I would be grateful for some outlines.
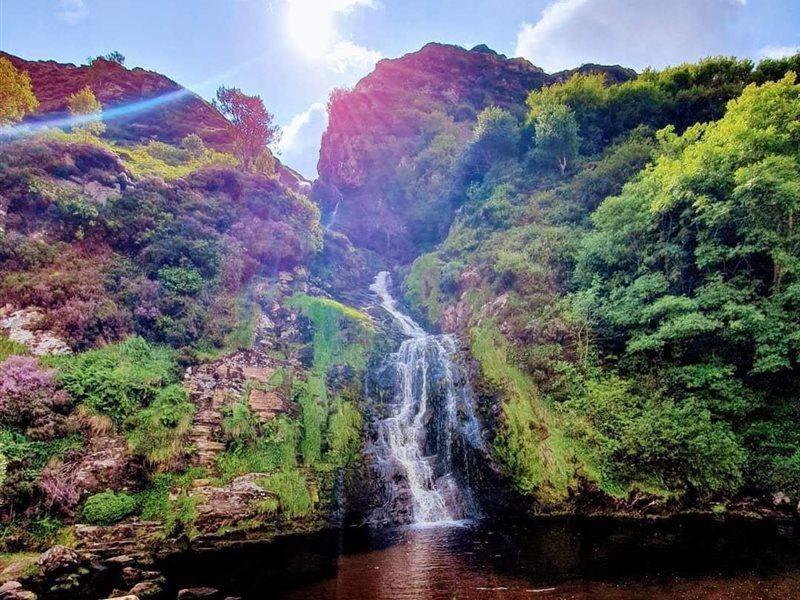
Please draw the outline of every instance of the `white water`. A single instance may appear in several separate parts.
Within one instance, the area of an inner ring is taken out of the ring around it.
[[[447,335],[429,335],[410,317],[399,311],[390,292],[390,278],[388,272],[380,272],[370,289],[378,295],[381,306],[394,318],[405,337],[397,352],[388,357],[387,367],[393,369],[395,400],[393,414],[377,422],[376,435],[372,451],[387,491],[387,504],[377,510],[375,519],[384,521],[395,518],[399,508],[410,513],[411,521],[418,524],[440,523],[462,519],[470,515],[472,503],[467,490],[463,489],[453,471],[453,438],[458,435],[474,446],[480,445],[480,433],[465,380],[452,360],[456,347],[454,337]],[[432,399],[440,404],[432,406]]]
[[[332,211],[330,219],[328,223],[325,227],[325,231],[330,231],[335,224],[340,204],[340,200],[338,200],[335,205],[334,210]]]

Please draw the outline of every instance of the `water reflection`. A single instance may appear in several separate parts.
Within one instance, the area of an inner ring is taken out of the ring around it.
[[[570,598],[632,599],[637,598],[800,598],[800,544],[796,524],[724,523],[701,518],[666,522],[545,520],[526,524],[456,524],[445,527],[412,527],[389,530],[368,529],[294,539],[267,547],[257,546],[185,558],[172,565],[171,580],[183,584],[216,584],[227,593],[250,598],[341,600],[383,599]]]

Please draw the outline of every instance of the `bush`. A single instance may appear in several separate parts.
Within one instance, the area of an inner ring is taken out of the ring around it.
[[[136,511],[137,506],[137,502],[135,497],[124,492],[118,492],[107,491],[90,496],[86,501],[81,512],[81,519],[89,524],[100,525],[110,525],[119,522]]]
[[[148,463],[161,466],[169,466],[183,455],[185,437],[191,425],[195,407],[188,399],[185,389],[179,384],[173,384],[160,390],[151,405],[130,417],[127,423],[126,437],[131,451],[135,454],[144,457]]]
[[[174,352],[168,348],[152,344],[139,337],[133,337],[123,342],[78,355],[59,358],[55,361],[59,368],[61,383],[74,399],[83,402],[93,411],[110,417],[119,425],[129,416],[141,408],[149,405],[156,399],[163,388],[178,381],[178,370]]]
[[[27,435],[37,439],[50,439],[56,436],[63,425],[63,417],[58,413],[67,407],[69,399],[65,391],[57,389],[54,379],[54,371],[40,368],[35,358],[22,356],[11,356],[0,364],[0,426],[19,428],[25,431]]]
[[[626,380],[612,376],[605,379],[587,382],[584,395],[565,403],[573,418],[573,431],[583,443],[601,472],[601,480],[611,489],[618,487],[620,492],[628,488],[656,492],[668,490],[679,495],[688,493],[704,500],[716,494],[734,492],[741,483],[745,452],[726,424],[712,419],[710,412],[691,400],[679,403],[642,391]]]

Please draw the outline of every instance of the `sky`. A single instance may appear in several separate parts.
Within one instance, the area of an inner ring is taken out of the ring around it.
[[[220,85],[233,86],[262,97],[284,132],[276,148],[282,161],[314,179],[320,139],[326,125],[325,105],[331,89],[352,86],[373,69],[376,61],[415,51],[431,40],[469,47],[483,43],[508,56],[522,56],[550,72],[590,62],[655,68],[722,54],[758,59],[785,55],[800,50],[800,0],[0,0],[0,49],[27,59],[50,59],[81,64],[89,57],[115,50],[126,56],[126,66],[156,70],[210,100]]]

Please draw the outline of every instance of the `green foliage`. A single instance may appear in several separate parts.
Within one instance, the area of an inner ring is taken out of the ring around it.
[[[105,132],[105,125],[102,120],[102,106],[89,86],[87,86],[82,89],[74,93],[67,97],[66,102],[68,110],[73,117],[77,122],[76,129],[94,136],[98,136]]]
[[[312,499],[304,476],[298,469],[285,469],[272,474],[259,481],[262,487],[277,496],[279,509],[281,513],[290,518],[305,517],[313,508]]]
[[[61,383],[74,399],[85,404],[93,411],[110,417],[119,425],[128,417],[154,402],[165,387],[178,382],[178,372],[174,352],[165,347],[151,344],[138,337],[133,337],[123,342],[80,354],[52,359],[59,371]]]
[[[189,493],[192,481],[204,475],[203,471],[198,469],[190,469],[183,473],[160,473],[153,475],[148,487],[137,495],[140,516],[143,520],[152,521],[161,521],[164,525],[164,535],[168,537],[185,533],[191,538],[197,533],[194,524],[197,517],[197,499]]]
[[[713,420],[710,412],[697,402],[687,401],[678,403],[651,392],[636,390],[632,382],[612,376],[605,379],[586,383],[584,393],[566,403],[566,409],[571,412],[573,432],[587,450],[598,471],[602,487],[623,497],[630,488],[664,495],[689,493],[693,497],[704,499],[720,493],[731,493],[737,490],[742,481],[741,472],[746,454],[726,423]]]
[[[31,81],[27,72],[19,72],[8,59],[0,56],[0,126],[20,121],[26,115],[38,109],[39,103],[33,92]]]
[[[577,154],[578,148],[578,124],[574,114],[570,108],[563,104],[544,106],[532,120],[536,137],[536,151],[545,157],[549,157],[559,167],[562,176]]]
[[[9,339],[7,335],[0,333],[0,362],[13,355],[24,355],[28,354],[27,348],[22,344]]]
[[[188,400],[186,390],[179,384],[173,384],[159,390],[151,404],[129,417],[126,423],[126,436],[130,450],[135,454],[144,457],[149,464],[161,466],[169,466],[183,455],[186,435],[191,425],[196,406]]]
[[[97,525],[111,525],[121,521],[136,511],[137,507],[137,501],[135,497],[124,492],[105,491],[88,497],[83,506],[81,513],[81,518],[85,523]]]
[[[198,270],[193,268],[177,267],[165,267],[159,269],[157,277],[167,290],[175,294],[192,296],[198,293],[202,288],[204,282],[202,277]]]
[[[295,468],[297,461],[297,450],[300,438],[299,426],[297,422],[284,416],[278,417],[271,421],[260,432],[254,417],[244,403],[239,403],[225,417],[224,425],[228,439],[228,449],[218,457],[217,466],[223,481],[228,481],[237,476],[249,473],[268,473],[278,469]]]

